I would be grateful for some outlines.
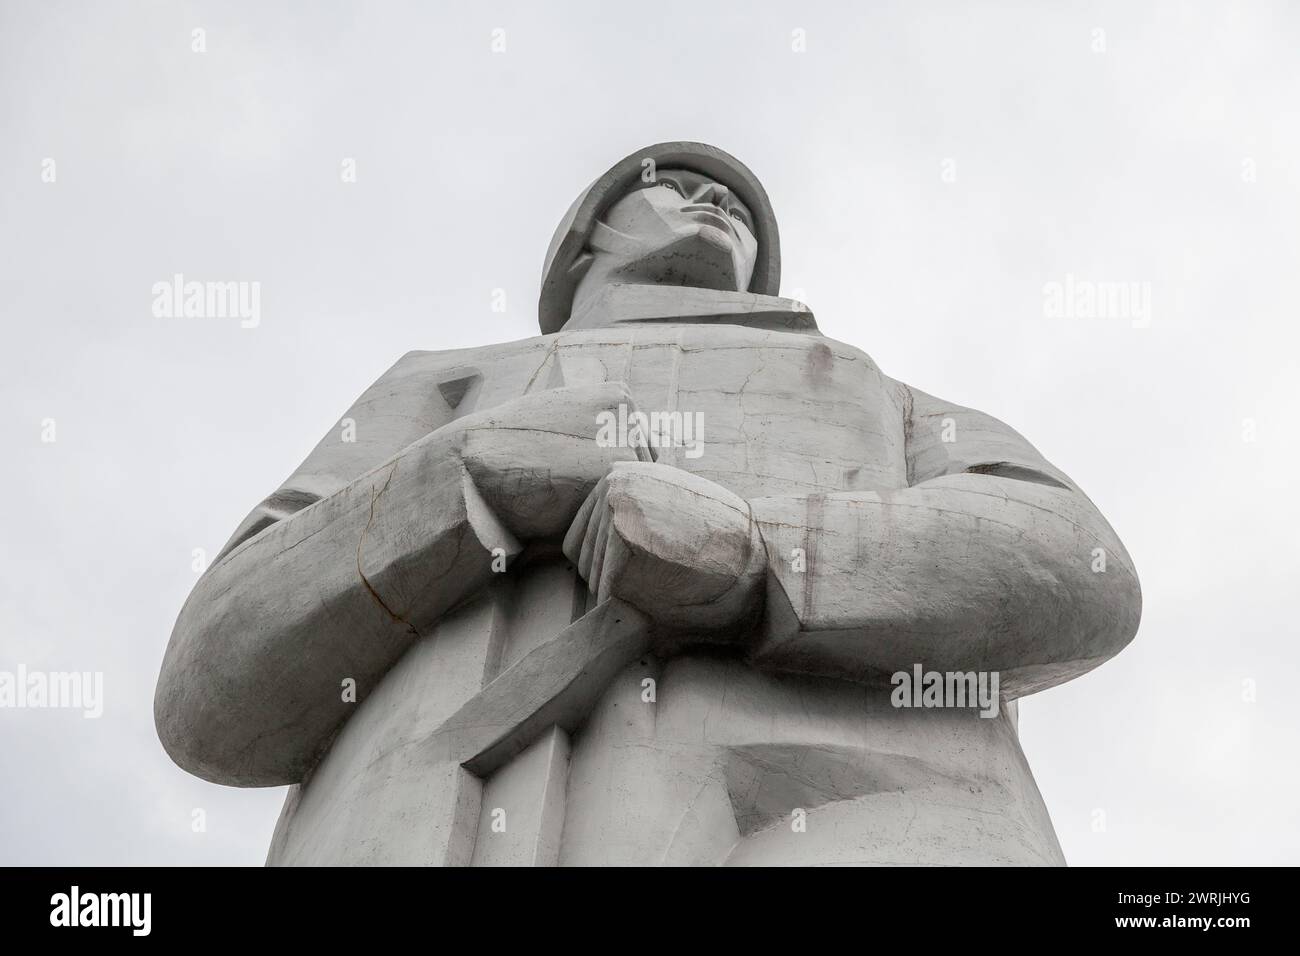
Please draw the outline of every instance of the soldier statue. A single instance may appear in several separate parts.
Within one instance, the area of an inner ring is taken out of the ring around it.
[[[711,145],[670,141],[631,154],[595,181],[568,210],[547,251],[539,301],[540,336],[485,347],[406,353],[347,409],[352,441],[335,429],[238,528],[182,609],[163,662],[154,708],[161,741],[179,766],[211,782],[248,787],[291,785],[268,855],[268,864],[553,865],[1063,864],[1063,855],[1018,739],[1016,699],[1089,672],[1132,640],[1141,614],[1138,579],[1122,543],[1084,492],[1003,422],[889,378],[863,350],[823,337],[808,306],[779,296],[780,250],[776,219],[763,186],[743,163]],[[916,707],[897,676],[996,676],[995,714],[942,697],[952,679]]]

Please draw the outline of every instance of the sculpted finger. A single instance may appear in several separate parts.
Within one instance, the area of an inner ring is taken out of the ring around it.
[[[598,596],[599,585],[604,564],[605,555],[609,545],[609,536],[613,533],[611,517],[613,506],[607,494],[606,499],[602,504],[599,516],[593,515],[593,525],[597,526],[596,541],[592,554],[591,566],[586,578],[588,582],[590,591]]]
[[[592,589],[599,603],[608,600],[619,580],[620,572],[626,562],[627,551],[625,543],[611,527],[603,554],[598,585]]]
[[[588,524],[597,500],[603,497],[603,480],[590,492],[579,508],[566,533],[562,546],[562,550],[566,557],[576,565],[580,565],[580,558],[584,545]]]
[[[599,529],[601,516],[607,511],[608,479],[604,478],[598,483],[591,496],[592,508],[586,516],[584,535],[578,562],[578,570],[583,579],[589,581],[594,551],[599,542]]]

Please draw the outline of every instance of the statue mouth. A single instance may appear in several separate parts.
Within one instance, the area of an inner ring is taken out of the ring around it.
[[[694,204],[682,207],[681,211],[692,218],[716,227],[727,233],[731,237],[738,238],[738,234],[730,217],[717,206],[710,204]]]

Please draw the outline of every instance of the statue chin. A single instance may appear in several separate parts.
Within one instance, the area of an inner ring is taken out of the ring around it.
[[[730,235],[722,229],[708,224],[692,224],[676,232],[672,240],[613,271],[611,278],[618,282],[685,286],[730,291],[743,291],[748,282],[748,276],[742,276],[742,253]]]

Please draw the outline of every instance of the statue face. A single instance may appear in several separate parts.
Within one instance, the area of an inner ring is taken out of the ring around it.
[[[594,248],[620,261],[610,274],[622,281],[702,287],[743,292],[749,286],[758,250],[751,211],[723,185],[701,174],[681,169],[659,169],[654,182],[639,185],[608,209],[590,243]]]

